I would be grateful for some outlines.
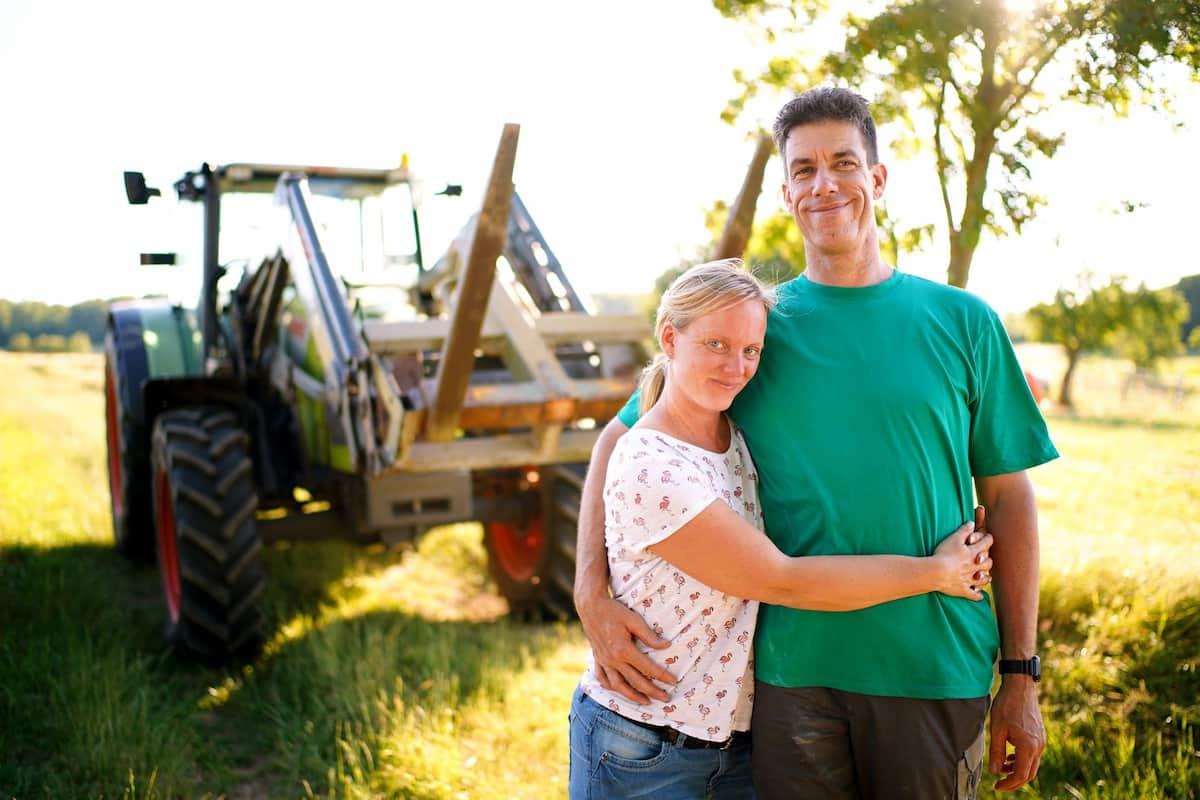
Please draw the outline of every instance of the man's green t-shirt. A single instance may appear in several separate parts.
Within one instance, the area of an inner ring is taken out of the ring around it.
[[[1001,322],[984,302],[964,291],[895,271],[885,283],[859,288],[831,287],[800,277],[780,286],[778,307],[770,314],[761,364],[756,376],[736,399],[730,413],[743,430],[757,466],[767,534],[787,555],[868,554],[931,555],[939,541],[973,516],[973,476],[990,476],[1027,469],[1058,457]],[[932,593],[851,612],[817,612],[762,605],[756,639],[756,678],[780,687],[821,686],[864,694],[924,698],[969,698],[989,694],[999,637],[990,604]],[[629,426],[638,418],[633,400],[619,416]]]

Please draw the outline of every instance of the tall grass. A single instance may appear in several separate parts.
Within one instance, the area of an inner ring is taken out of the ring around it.
[[[159,583],[154,567],[129,564],[112,550],[104,460],[100,366],[96,357],[0,357],[0,660],[0,798],[554,798],[566,796],[566,708],[587,651],[577,624],[534,627],[512,624],[487,579],[478,526],[451,526],[432,531],[417,548],[386,550],[325,542],[267,549],[269,643],[257,661],[224,670],[178,664],[165,648]],[[1044,707],[1051,742],[1038,781],[1024,796],[1044,798],[1187,798],[1200,796],[1200,523],[1192,510],[1200,498],[1200,414],[1167,401],[1151,413],[1117,403],[1075,415],[1051,412],[1051,429],[1064,458],[1035,471],[1043,533],[1041,648],[1045,658]],[[1110,361],[1085,365],[1081,386],[1115,368]]]

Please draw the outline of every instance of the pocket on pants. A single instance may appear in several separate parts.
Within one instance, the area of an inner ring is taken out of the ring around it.
[[[982,766],[985,744],[985,733],[982,727],[979,735],[960,758],[958,766],[956,800],[976,800],[982,774]]]
[[[615,714],[607,714],[597,718],[591,733],[593,753],[599,753],[600,762],[621,769],[637,770],[653,768],[667,758],[671,746],[652,732],[639,727]]]

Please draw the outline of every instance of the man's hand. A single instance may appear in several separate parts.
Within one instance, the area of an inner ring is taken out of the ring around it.
[[[673,686],[677,681],[666,669],[657,664],[636,646],[634,638],[655,649],[667,648],[670,644],[655,634],[642,617],[609,596],[598,596],[585,602],[577,602],[577,608],[584,632],[592,647],[597,677],[602,686],[640,704],[647,704],[652,700],[669,701],[669,695],[653,681]]]
[[[1004,675],[999,689],[993,701],[990,716],[990,737],[989,768],[992,773],[1007,775],[994,786],[999,791],[1010,791],[1025,785],[1035,777],[1046,745],[1046,738],[1039,706],[1037,688],[1031,677],[1023,675]],[[1007,744],[1013,744],[1013,753],[1007,753]]]

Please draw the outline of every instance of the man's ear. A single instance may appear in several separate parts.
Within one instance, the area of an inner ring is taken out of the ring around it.
[[[887,182],[888,172],[886,166],[881,163],[877,163],[870,168],[873,180],[873,199],[878,200],[882,197]]]

